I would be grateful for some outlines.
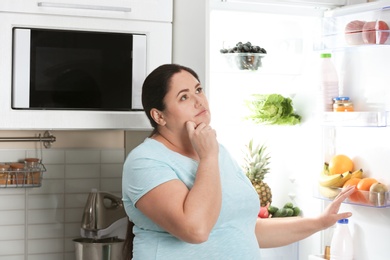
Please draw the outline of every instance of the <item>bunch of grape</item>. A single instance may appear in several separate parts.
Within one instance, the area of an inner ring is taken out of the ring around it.
[[[265,54],[267,53],[265,49],[255,45],[252,45],[251,42],[244,43],[240,42],[238,42],[235,47],[227,49],[225,48],[221,49],[220,52],[224,54],[227,53],[261,53]]]

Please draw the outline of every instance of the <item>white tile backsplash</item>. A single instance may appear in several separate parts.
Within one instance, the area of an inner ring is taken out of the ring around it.
[[[3,259],[6,260],[10,259],[12,255],[24,255],[25,245],[25,241],[24,239],[18,240],[11,240],[5,239],[7,240],[2,240],[0,243],[0,259],[3,260]],[[25,259],[23,258],[25,257],[21,258],[19,259]]]
[[[65,171],[66,177],[68,180],[73,178],[74,179],[84,179],[99,178],[100,176],[100,169],[99,171],[100,166],[97,162],[96,164],[71,164],[66,166]]]
[[[3,225],[17,225],[24,224],[25,222],[25,211],[23,210],[12,210],[8,211],[2,210],[0,214],[0,223]]]
[[[64,250],[64,239],[33,239],[28,241],[28,254],[37,254],[50,253],[63,252]]]
[[[87,150],[81,149],[83,150],[69,150],[65,152],[65,160],[67,164],[77,164],[77,163],[81,164],[90,163],[100,163],[100,151],[94,150]]]
[[[73,238],[80,237],[80,225],[84,207],[89,193],[92,188],[109,192],[117,196],[121,196],[121,181],[123,164],[125,157],[125,148],[121,149],[44,149],[42,153],[35,150],[20,150],[0,149],[0,162],[22,161],[26,157],[36,157],[41,158],[46,170],[43,174],[42,186],[34,188],[0,188],[0,260],[75,260]]]
[[[15,226],[0,226],[0,240],[13,240],[24,239],[25,235],[25,230],[24,225],[19,225]]]

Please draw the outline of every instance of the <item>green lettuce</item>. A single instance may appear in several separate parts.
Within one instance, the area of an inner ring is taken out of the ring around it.
[[[258,124],[286,125],[294,125],[299,124],[301,120],[301,116],[294,113],[294,109],[290,98],[286,98],[279,94],[254,94],[252,99],[246,101],[246,104],[249,109],[251,113],[247,118],[253,121]]]

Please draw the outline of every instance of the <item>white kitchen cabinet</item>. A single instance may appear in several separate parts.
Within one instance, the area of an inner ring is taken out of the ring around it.
[[[88,9],[82,9],[47,7],[41,7],[37,5],[38,1],[8,0],[1,0],[0,5],[0,33],[2,40],[0,47],[0,119],[0,130],[60,129],[64,130],[87,129],[107,129],[148,130],[152,127],[143,111],[120,111],[116,112],[104,111],[34,110],[19,110],[11,108],[12,68],[12,31],[14,27],[58,29],[128,33],[139,33],[147,36],[147,49],[146,68],[148,74],[158,66],[172,61],[172,21],[152,21],[152,19],[171,20],[172,0],[154,1],[82,1],[64,0],[63,3],[77,4],[81,5],[92,4],[96,6],[117,6],[122,3],[136,3],[143,8],[138,9],[134,7],[132,12]],[[60,1],[48,0],[47,3],[60,3]],[[161,12],[161,16],[153,15]],[[147,6],[154,7],[148,10]]]
[[[0,3],[0,10],[3,11],[26,13],[49,14],[93,17],[116,18],[136,20],[171,22],[172,20],[173,4],[172,0],[97,0],[13,0],[2,0]]]

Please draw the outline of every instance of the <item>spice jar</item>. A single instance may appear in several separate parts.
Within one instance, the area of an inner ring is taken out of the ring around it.
[[[11,181],[12,184],[21,185],[23,185],[25,182],[25,174],[24,167],[25,167],[24,163],[12,163],[10,164],[11,176],[12,180]]]
[[[353,103],[351,102],[349,97],[337,97],[332,100],[334,100],[333,107],[333,111],[336,112],[350,112],[354,111]]]
[[[11,178],[10,178],[8,173],[10,166],[11,165],[4,164],[0,164],[0,185],[6,185],[11,184]]]
[[[24,163],[25,161],[25,167],[28,172],[27,173],[26,180],[26,184],[40,184],[40,180],[41,174],[39,164],[40,166],[40,159],[36,158],[25,158]]]

